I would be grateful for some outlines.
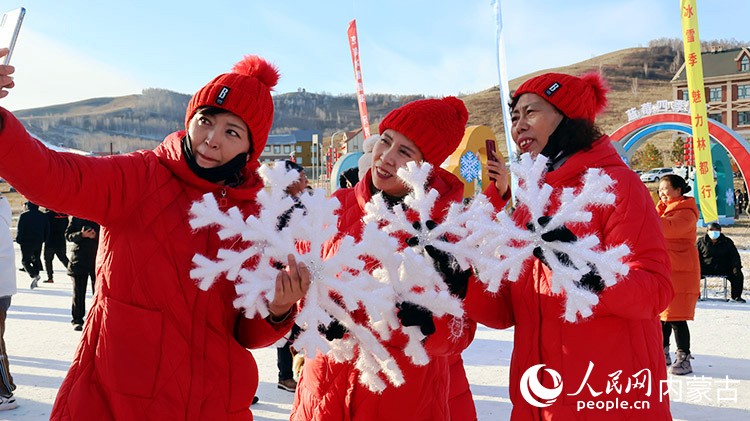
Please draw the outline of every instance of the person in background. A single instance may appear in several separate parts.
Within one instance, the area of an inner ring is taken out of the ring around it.
[[[17,388],[10,372],[9,361],[6,345],[4,340],[7,312],[11,304],[12,295],[17,292],[16,277],[15,254],[11,232],[12,211],[9,202],[5,196],[0,195],[0,410],[11,410],[19,407],[12,392]]]
[[[708,224],[706,234],[698,239],[696,245],[700,258],[700,263],[701,277],[710,276],[724,276],[729,280],[731,287],[731,299],[736,302],[743,303],[747,301],[741,297],[744,285],[744,276],[742,272],[742,262],[738,251],[733,241],[721,232],[721,225],[715,222]]]
[[[48,237],[44,244],[44,262],[47,274],[47,278],[43,283],[54,283],[53,276],[54,272],[53,267],[53,262],[55,255],[66,268],[68,267],[68,259],[66,255],[66,248],[65,233],[69,223],[68,215],[63,213],[56,212],[50,209],[46,209],[45,213],[49,220],[50,228],[50,232]]]
[[[405,302],[398,304],[398,316],[403,326],[419,326],[426,338],[423,344],[431,360],[425,366],[415,366],[404,353],[407,338],[401,331],[394,332],[385,345],[403,372],[404,382],[400,387],[387,386],[381,393],[373,392],[359,382],[353,361],[339,363],[322,354],[306,359],[295,396],[290,421],[320,421],[419,420],[450,421],[449,390],[452,380],[449,364],[450,357],[461,353],[472,340],[476,326],[473,321],[446,316],[438,318],[421,306]],[[364,206],[380,191],[391,206],[400,206],[410,189],[395,174],[410,161],[430,163],[434,169],[426,184],[440,192],[430,218],[436,222],[442,221],[450,204],[462,202],[464,186],[459,179],[439,166],[460,144],[469,114],[463,102],[455,97],[414,101],[392,111],[379,124],[380,135],[373,148],[371,167],[353,188],[335,190],[333,195],[341,204],[337,226],[340,235],[325,245],[325,253],[334,252],[340,245],[341,238],[347,234],[359,240],[363,229]],[[430,254],[450,291],[459,298],[463,298],[471,271],[461,271],[451,264],[451,257],[432,247]],[[340,324],[333,323],[324,330],[327,338],[342,338],[346,333]],[[403,246],[407,246],[403,238],[399,238]]]
[[[89,278],[91,282],[92,294],[95,294],[95,267],[99,238],[100,225],[95,222],[79,218],[73,217],[64,234],[66,239],[75,244],[72,249],[68,267],[68,274],[72,279],[73,283],[72,318],[71,322],[75,331],[82,331],[86,307],[85,298]]]
[[[294,393],[297,387],[297,382],[294,378],[293,366],[293,362],[296,352],[291,348],[291,344],[300,332],[300,327],[295,324],[288,335],[281,339],[283,345],[277,348],[277,357],[278,379],[277,388]],[[294,205],[280,216],[277,225],[277,230],[280,230],[287,226],[290,217],[294,209],[305,209],[299,199],[299,195],[306,191],[308,185],[308,181],[304,168],[295,162],[287,159],[284,164],[287,171],[296,170],[299,174],[298,180],[288,186],[285,193],[290,196],[294,202]]]
[[[289,255],[286,268],[277,272],[275,296],[268,304],[269,316],[249,318],[232,304],[237,298],[236,287],[223,276],[205,291],[189,276],[194,255],[215,256],[220,249],[239,251],[244,245],[235,239],[221,240],[216,226],[194,231],[189,224],[190,205],[211,193],[223,211],[235,206],[246,216],[258,214],[257,194],[264,186],[256,170],[272,124],[274,109],[271,91],[280,77],[277,69],[259,56],[248,56],[200,88],[188,102],[183,129],[169,135],[153,150],[144,150],[122,155],[94,157],[51,151],[31,136],[11,112],[0,107],[0,174],[23,195],[41,205],[101,224],[95,297],[70,369],[60,387],[50,416],[51,420],[165,420],[188,419],[202,420],[253,419],[250,407],[258,382],[257,366],[249,349],[271,346],[291,328],[299,301],[309,287],[309,270]],[[0,65],[0,98],[13,86],[13,66]],[[9,50],[0,49],[0,58]],[[201,59],[201,51],[192,59]]]
[[[587,170],[601,168],[614,182],[615,203],[611,206],[590,207],[592,221],[562,226],[548,241],[569,241],[591,235],[599,237],[602,249],[626,243],[631,252],[623,261],[629,268],[629,273],[607,288],[596,271],[590,271],[578,283],[599,296],[591,316],[570,323],[564,320],[565,294],[552,291],[551,271],[543,261],[533,256],[515,283],[504,279],[497,294],[489,293],[480,281],[470,281],[464,305],[469,317],[489,327],[501,329],[514,327],[514,342],[510,366],[510,398],[513,405],[511,420],[630,420],[636,417],[651,420],[671,420],[668,400],[656,392],[667,376],[662,354],[659,314],[671,300],[673,293],[669,277],[669,261],[658,218],[648,191],[637,175],[625,165],[609,138],[596,127],[595,118],[606,106],[606,83],[598,73],[576,76],[559,73],[544,73],[522,83],[511,97],[511,135],[520,153],[549,157],[544,182],[553,188],[547,216],[555,215],[560,205],[560,196],[564,189],[580,190]],[[617,396],[629,402],[648,402],[644,409],[635,412],[618,407],[608,411],[580,408],[580,404],[594,403],[599,408],[613,396],[602,393],[611,383],[610,373],[618,373],[620,380],[637,376],[647,370],[649,374],[642,387]],[[536,390],[559,391],[559,399],[543,399],[540,406],[524,398],[522,383],[532,370],[544,367]],[[497,210],[502,208],[510,194],[504,167],[498,167],[492,175],[494,189],[485,192]],[[518,226],[525,228],[532,218],[526,206],[518,206],[512,215]],[[545,374],[553,369],[560,377]]]
[[[656,206],[660,219],[671,263],[671,280],[675,294],[669,305],[661,314],[665,360],[671,374],[682,375],[692,373],[690,346],[690,334],[687,321],[694,319],[695,309],[700,293],[700,266],[697,248],[695,246],[696,230],[699,214],[695,199],[684,195],[692,189],[681,176],[674,174],[669,174],[660,178],[658,190],[661,201]],[[670,338],[673,330],[677,347],[675,360],[672,364],[670,353]]]
[[[40,212],[37,204],[27,201],[24,205],[25,211],[20,214],[18,219],[17,226],[16,241],[20,246],[22,257],[22,264],[26,272],[31,278],[30,289],[35,289],[38,285],[40,278],[40,274],[43,269],[41,259],[42,247],[49,235],[50,229],[48,219],[45,215]]]
[[[342,172],[339,176],[339,188],[350,188],[357,184],[359,180],[359,167],[352,167]]]

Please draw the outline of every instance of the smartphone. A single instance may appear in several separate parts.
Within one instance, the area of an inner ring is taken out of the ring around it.
[[[486,144],[487,161],[498,161],[496,153],[496,145],[495,140],[491,139],[487,139],[485,142]]]
[[[7,12],[3,15],[0,21],[0,48],[8,48],[9,50],[8,54],[2,58],[2,64],[6,65],[9,64],[12,53],[16,42],[25,13],[25,8],[21,7]]]

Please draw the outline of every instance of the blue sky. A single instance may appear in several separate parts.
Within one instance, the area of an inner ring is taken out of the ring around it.
[[[11,110],[57,104],[94,97],[127,95],[153,86],[191,94],[219,73],[226,72],[244,54],[260,54],[279,66],[282,76],[276,93],[305,89],[312,92],[353,93],[355,88],[346,31],[349,20],[357,18],[366,93],[384,93],[442,95],[477,92],[497,84],[495,21],[489,0],[434,1],[412,0],[371,0],[321,1],[281,0],[143,1],[13,0],[3,2],[3,10],[25,5],[27,14],[12,62],[16,67],[16,87],[0,104]],[[629,47],[646,46],[651,39],[680,36],[679,0],[501,0],[508,74],[512,78],[538,70],[574,63],[601,54]],[[750,4],[747,0],[698,0],[699,26],[701,39],[733,38],[750,43],[748,19]]]

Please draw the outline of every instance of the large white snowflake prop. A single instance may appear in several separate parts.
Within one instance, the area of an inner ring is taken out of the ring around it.
[[[615,196],[611,191],[614,182],[602,169],[590,169],[585,173],[582,188],[578,191],[572,188],[564,188],[560,194],[560,205],[553,215],[547,215],[551,202],[553,188],[544,182],[547,158],[541,155],[534,159],[525,153],[517,163],[511,164],[511,169],[519,179],[519,187],[516,193],[518,207],[525,207],[530,216],[529,225],[524,228],[517,226],[505,212],[497,213],[495,225],[487,224],[487,219],[477,218],[467,224],[474,234],[467,239],[482,250],[472,261],[481,280],[488,285],[488,290],[495,292],[500,288],[500,280],[516,281],[534,254],[535,249],[540,250],[552,273],[551,288],[553,293],[566,292],[565,320],[572,322],[576,320],[578,314],[585,318],[592,314],[592,307],[598,303],[598,295],[578,283],[584,276],[593,270],[601,277],[605,286],[611,286],[628,273],[629,267],[621,261],[631,250],[624,244],[604,249],[600,245],[600,239],[594,234],[568,242],[558,241],[545,241],[542,236],[570,224],[591,222],[592,213],[587,209],[597,206],[608,206],[614,204]],[[496,258],[494,265],[488,255]]]
[[[441,275],[435,270],[433,260],[424,249],[428,245],[459,257],[463,255],[454,242],[468,234],[464,224],[469,217],[460,203],[452,205],[441,223],[436,223],[430,218],[439,193],[434,189],[425,190],[432,167],[429,163],[419,164],[410,161],[406,167],[398,169],[397,174],[410,189],[410,193],[404,198],[403,205],[399,204],[389,208],[381,194],[376,194],[365,207],[364,221],[368,223],[378,223],[386,233],[413,238],[412,244],[401,251],[401,260],[398,271],[377,270],[372,274],[393,287],[399,302],[411,302],[429,310],[436,318],[448,314],[460,319],[463,315],[462,302],[451,294]],[[409,340],[405,353],[415,365],[425,365],[429,360],[421,341],[425,338],[418,326],[402,327]],[[409,220],[407,208],[417,213],[417,218],[415,222]],[[469,265],[466,259],[459,258],[459,264],[464,269],[468,269]]]
[[[327,198],[323,189],[299,196],[300,207],[285,193],[285,188],[299,177],[297,171],[287,171],[282,163],[270,166],[261,166],[259,173],[268,188],[258,193],[259,215],[244,218],[236,207],[223,213],[212,194],[208,194],[191,208],[193,229],[215,224],[221,228],[218,233],[221,239],[239,237],[246,246],[219,250],[215,260],[199,255],[194,256],[195,267],[190,275],[200,281],[199,286],[205,290],[224,274],[229,281],[234,281],[238,297],[234,303],[249,319],[257,315],[268,316],[268,302],[273,300],[278,263],[286,263],[289,253],[309,268],[312,282],[295,321],[303,330],[293,343],[310,358],[321,352],[340,362],[352,360],[356,357],[355,366],[361,373],[359,380],[373,391],[382,391],[386,386],[380,374],[396,386],[404,383],[403,374],[381,341],[389,339],[391,330],[398,326],[393,288],[372,276],[365,268],[365,261],[372,258],[380,263],[381,271],[395,272],[399,266],[397,241],[374,226],[366,226],[359,243],[349,236],[342,237],[335,253],[322,256],[324,244],[337,236],[338,200]],[[342,339],[327,340],[319,331],[318,326],[329,326],[335,319],[350,332]],[[285,226],[279,226],[279,219],[292,208]],[[259,262],[250,269],[242,268],[252,258]],[[353,318],[355,312],[362,317]]]

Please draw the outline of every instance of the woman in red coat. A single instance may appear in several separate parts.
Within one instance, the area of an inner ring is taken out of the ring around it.
[[[292,421],[395,421],[399,420],[420,421],[449,421],[449,357],[460,353],[473,338],[475,323],[447,316],[436,318],[426,309],[416,306],[412,315],[405,314],[403,305],[399,316],[404,326],[419,325],[423,333],[431,332],[423,342],[431,361],[425,366],[414,366],[403,351],[406,345],[406,336],[396,331],[386,345],[403,372],[405,382],[399,388],[389,385],[382,393],[375,393],[359,383],[353,362],[338,363],[320,354],[313,359],[306,360],[301,378],[298,384],[291,416]],[[380,138],[374,146],[372,165],[365,177],[352,188],[337,190],[334,194],[341,204],[338,228],[340,234],[347,234],[359,239],[363,228],[364,207],[376,193],[382,192],[390,204],[401,203],[410,190],[395,173],[409,161],[427,162],[433,165],[433,171],[427,185],[440,193],[431,215],[433,221],[441,221],[451,203],[462,201],[464,186],[459,179],[439,166],[458,146],[463,136],[468,113],[462,101],[453,97],[442,98],[415,101],[391,112],[380,123]],[[468,272],[454,274],[442,273],[455,295],[464,296]],[[340,244],[334,240],[326,246],[333,252]]]
[[[510,398],[513,404],[511,420],[628,420],[632,419],[671,420],[668,399],[661,394],[660,381],[666,380],[666,369],[661,358],[661,328],[658,316],[672,298],[668,257],[658,218],[647,190],[636,174],[625,165],[607,136],[601,134],[594,124],[595,116],[606,106],[606,88],[600,75],[591,74],[580,77],[556,73],[546,73],[524,82],[515,92],[511,102],[513,139],[521,153],[541,154],[549,158],[545,182],[554,188],[548,215],[553,215],[560,205],[560,194],[565,188],[581,189],[586,170],[599,167],[614,180],[615,203],[611,206],[591,208],[592,218],[588,223],[570,224],[565,228],[578,238],[596,234],[604,249],[626,243],[631,251],[624,261],[629,267],[629,273],[612,286],[605,288],[595,271],[579,282],[600,297],[592,315],[572,323],[564,320],[565,294],[552,292],[550,270],[541,260],[534,258],[515,283],[504,280],[498,294],[489,294],[477,280],[470,282],[464,305],[469,317],[490,327],[503,328],[514,327],[514,346],[510,366]],[[519,226],[525,226],[530,217],[523,206],[512,215]],[[497,207],[499,198],[490,196]]]
[[[219,248],[233,248],[234,241],[221,241],[215,229],[192,231],[187,214],[192,203],[207,193],[215,194],[223,210],[236,205],[247,215],[257,212],[256,194],[263,186],[255,171],[272,123],[274,109],[270,91],[279,77],[276,69],[258,56],[248,56],[229,72],[218,76],[193,95],[186,112],[185,129],[171,134],[154,150],[101,158],[54,152],[30,136],[11,112],[0,108],[0,175],[26,197],[48,207],[99,223],[102,227],[97,264],[97,294],[85,322],[82,339],[68,373],[61,386],[50,417],[56,420],[174,420],[178,419],[253,420],[249,407],[258,383],[257,365],[247,348],[267,347],[291,329],[296,301],[303,295],[310,281],[306,269],[290,261],[290,272],[280,271],[276,288],[277,297],[269,305],[271,317],[248,319],[232,305],[237,296],[234,285],[223,279],[204,292],[189,275],[194,254],[214,255]],[[0,88],[12,87],[12,66],[0,66]]]
[[[661,177],[658,189],[660,200],[656,207],[661,222],[662,230],[667,241],[667,248],[672,266],[672,284],[676,294],[668,307],[661,313],[664,353],[668,366],[671,362],[669,349],[671,334],[674,330],[677,349],[674,362],[669,369],[670,374],[681,375],[692,373],[690,346],[690,334],[686,320],[693,320],[697,301],[700,294],[700,259],[695,245],[699,215],[694,197],[683,196],[692,189],[684,179],[677,175],[672,174]]]

